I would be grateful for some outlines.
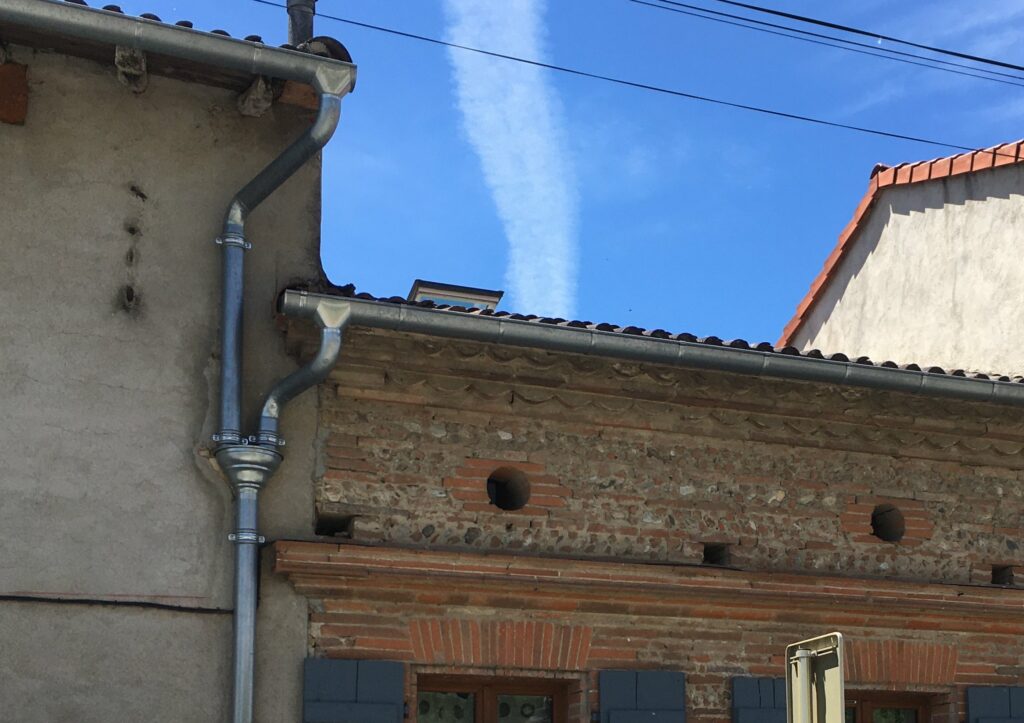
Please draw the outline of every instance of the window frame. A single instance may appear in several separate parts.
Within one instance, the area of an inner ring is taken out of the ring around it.
[[[845,708],[855,708],[855,723],[872,723],[875,709],[880,708],[897,708],[912,709],[916,711],[918,723],[930,723],[930,695],[917,693],[883,692],[847,690],[846,695]]]
[[[499,723],[498,712],[498,695],[537,695],[550,696],[552,700],[552,723],[568,723],[568,681],[553,679],[522,678],[501,676],[477,676],[434,674],[419,674],[416,681],[417,699],[420,692],[465,693],[474,694],[474,723]]]

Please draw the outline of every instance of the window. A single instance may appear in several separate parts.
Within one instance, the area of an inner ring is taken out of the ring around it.
[[[926,723],[930,720],[927,699],[920,696],[899,694],[871,693],[856,691],[847,691],[845,723]]]
[[[499,678],[477,678],[421,675],[418,679],[417,712],[417,723],[567,723],[568,717],[566,686],[560,681]]]

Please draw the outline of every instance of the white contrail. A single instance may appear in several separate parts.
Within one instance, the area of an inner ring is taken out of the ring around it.
[[[567,144],[557,95],[547,82],[543,69],[455,49],[449,49],[458,102],[468,139],[481,160],[483,172],[509,242],[509,260],[506,277],[512,309],[553,316],[572,317],[576,292],[576,229],[577,205],[572,165],[566,153]],[[445,0],[448,39],[452,42],[538,60],[543,57],[543,0]]]

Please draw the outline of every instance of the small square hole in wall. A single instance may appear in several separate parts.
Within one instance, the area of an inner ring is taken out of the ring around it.
[[[319,536],[352,537],[355,520],[355,516],[328,512],[318,512],[316,517],[315,534]]]
[[[1014,567],[1009,565],[993,565],[992,568],[991,582],[993,585],[1010,586],[1014,585]]]
[[[730,552],[729,545],[725,543],[704,543],[702,564],[708,565],[725,566],[730,564]]]

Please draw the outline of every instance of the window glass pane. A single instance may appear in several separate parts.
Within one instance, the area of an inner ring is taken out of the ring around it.
[[[845,709],[845,723],[856,723],[856,708],[849,707]]]
[[[498,695],[498,718],[501,723],[553,723],[552,704],[552,698],[548,696],[526,695]]]
[[[917,723],[917,713],[916,709],[906,708],[876,708],[873,712],[873,723]]]
[[[472,693],[420,692],[418,696],[418,723],[475,723],[475,699]]]

